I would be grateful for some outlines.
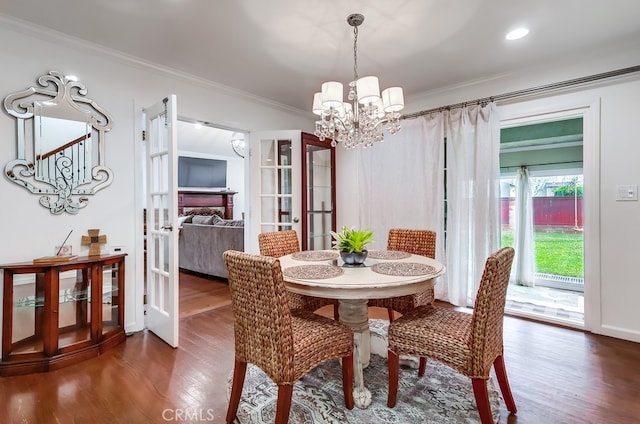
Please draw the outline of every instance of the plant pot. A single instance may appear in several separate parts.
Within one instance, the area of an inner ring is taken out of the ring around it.
[[[343,261],[345,265],[356,266],[362,266],[367,258],[367,250],[360,252],[345,252],[341,251],[340,254]]]

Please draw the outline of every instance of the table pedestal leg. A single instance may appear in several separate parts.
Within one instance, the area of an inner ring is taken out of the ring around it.
[[[371,340],[370,342],[370,332],[368,320],[368,308],[366,299],[353,300],[349,299],[340,300],[339,309],[340,321],[351,328],[354,334],[354,401],[356,406],[363,409],[369,406],[371,402],[371,392],[365,387],[363,377],[363,369],[369,365]]]

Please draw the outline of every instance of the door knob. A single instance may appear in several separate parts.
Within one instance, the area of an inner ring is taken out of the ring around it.
[[[298,223],[299,222],[299,218],[295,217],[294,216],[293,221],[294,223]]]
[[[171,231],[173,230],[173,228],[172,224],[167,224],[169,225],[161,226],[160,229]]]

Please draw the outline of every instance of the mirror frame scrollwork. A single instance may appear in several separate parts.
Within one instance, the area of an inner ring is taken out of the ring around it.
[[[56,71],[52,71],[37,79],[38,85],[9,95],[4,100],[3,106],[7,113],[16,119],[17,158],[7,163],[5,167],[5,176],[11,181],[40,196],[39,203],[53,214],[71,213],[76,214],[88,204],[88,197],[110,185],[113,179],[113,171],[105,165],[105,135],[112,127],[112,117],[93,100],[86,97],[87,91],[85,85]],[[97,143],[91,142],[97,138]]]

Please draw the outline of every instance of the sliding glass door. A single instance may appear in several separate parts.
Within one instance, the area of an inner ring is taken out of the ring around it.
[[[533,315],[561,321],[570,321],[578,325],[584,323],[584,224],[583,201],[584,189],[582,169],[582,118],[578,117],[563,120],[524,125],[501,129],[501,206],[502,246],[515,246],[517,256],[512,271],[512,282],[508,292],[507,309],[525,315]]]

